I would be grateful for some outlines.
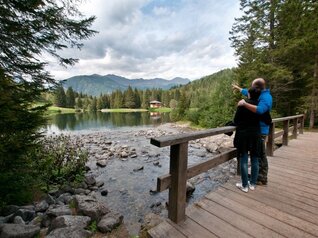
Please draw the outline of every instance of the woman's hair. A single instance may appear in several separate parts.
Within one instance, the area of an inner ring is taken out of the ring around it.
[[[251,89],[250,87],[248,91],[250,98],[250,99],[254,100],[258,100],[259,97],[261,93],[261,89],[260,89],[257,87],[251,87]]]

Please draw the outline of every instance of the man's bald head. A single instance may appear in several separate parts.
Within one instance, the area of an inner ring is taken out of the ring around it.
[[[252,83],[252,87],[255,87],[261,89],[259,90],[263,90],[265,89],[266,81],[262,78],[257,78],[255,79],[254,79]]]

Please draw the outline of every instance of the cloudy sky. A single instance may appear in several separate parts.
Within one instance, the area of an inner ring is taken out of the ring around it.
[[[64,79],[76,75],[105,74],[114,74],[130,78],[153,78],[157,77],[169,79],[176,77],[185,77],[193,80],[213,73],[225,68],[236,66],[236,61],[233,50],[230,46],[229,33],[235,17],[240,16],[239,0],[111,0],[87,0],[79,7],[86,16],[95,15],[97,18],[92,28],[100,32],[85,42],[85,46],[80,50],[71,50],[63,51],[64,55],[78,58],[79,62],[74,67],[64,68],[52,63],[47,68],[56,79]]]

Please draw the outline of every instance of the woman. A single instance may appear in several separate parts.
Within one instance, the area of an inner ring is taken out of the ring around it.
[[[240,159],[241,183],[236,183],[236,186],[244,192],[248,192],[249,189],[254,191],[256,184],[258,175],[259,165],[260,137],[260,130],[259,115],[250,111],[242,106],[238,106],[234,119],[234,122],[237,127],[235,136],[234,141],[234,145],[237,149],[238,153],[238,158]],[[245,100],[245,102],[250,104],[257,105],[258,101],[261,91],[259,88],[253,87],[248,90],[248,99]],[[251,178],[249,183],[248,179],[248,152],[250,152],[251,162]]]

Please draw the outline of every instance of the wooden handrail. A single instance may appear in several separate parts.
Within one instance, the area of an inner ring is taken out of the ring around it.
[[[157,191],[161,192],[169,188],[169,198],[168,215],[169,219],[176,223],[182,222],[185,218],[186,198],[186,180],[195,176],[219,165],[236,157],[237,152],[235,148],[232,148],[227,151],[215,156],[207,161],[193,165],[188,168],[188,142],[192,140],[225,133],[235,131],[236,127],[232,126],[225,127],[215,128],[202,131],[175,135],[164,136],[155,138],[151,138],[150,143],[158,147],[170,146],[170,169],[169,174],[161,176],[157,179]],[[304,123],[304,114],[273,119],[271,124],[266,147],[267,154],[272,156],[274,151],[274,139],[282,136],[283,145],[288,145],[289,132],[292,131],[292,137],[297,139],[298,128],[301,135],[303,133]],[[275,125],[279,122],[283,122],[283,130],[279,131],[275,133]],[[289,121],[292,121],[293,126],[291,128]],[[237,171],[239,171],[239,159],[238,164]]]

